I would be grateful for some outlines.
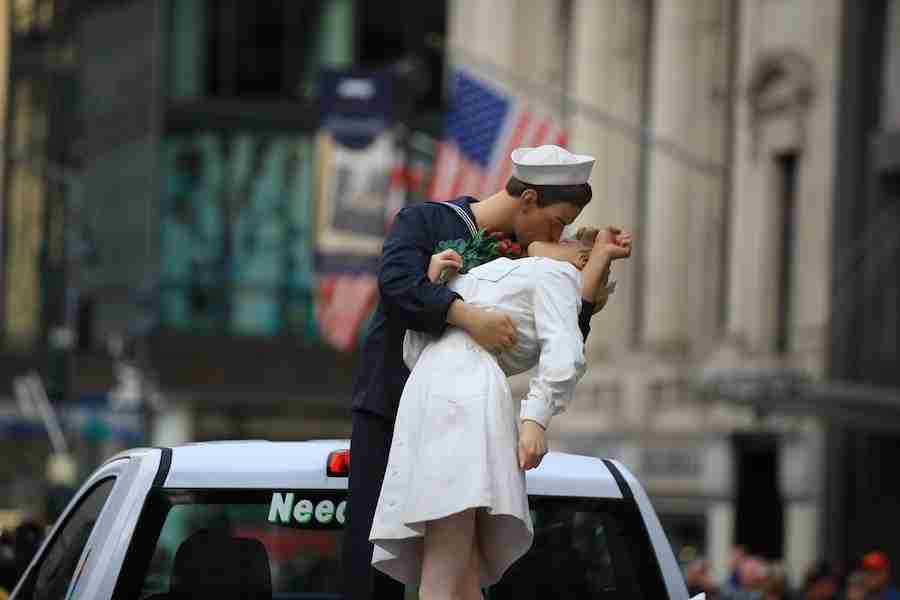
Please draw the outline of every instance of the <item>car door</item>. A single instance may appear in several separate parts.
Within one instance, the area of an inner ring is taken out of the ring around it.
[[[79,579],[90,552],[88,544],[102,515],[107,511],[128,459],[124,458],[109,463],[95,473],[82,487],[61,516],[32,561],[10,598],[18,600],[65,600],[71,584]]]

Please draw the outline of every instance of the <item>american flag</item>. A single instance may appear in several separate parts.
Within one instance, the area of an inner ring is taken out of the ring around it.
[[[511,173],[510,153],[517,147],[547,144],[566,145],[567,136],[557,119],[548,113],[536,109],[521,98],[507,94],[463,69],[457,69],[453,76],[451,91],[451,107],[446,119],[445,138],[439,143],[435,160],[429,197],[436,200],[449,200],[461,195],[484,196],[495,192],[504,186]]]
[[[376,306],[378,298],[377,278],[371,274],[319,274],[316,304],[316,316],[320,334],[323,340],[335,349],[345,352],[352,350],[358,345],[362,328]]]

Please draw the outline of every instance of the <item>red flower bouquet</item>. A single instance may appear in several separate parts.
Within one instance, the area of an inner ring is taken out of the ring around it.
[[[469,240],[458,239],[439,242],[435,249],[435,254],[449,249],[454,251],[462,257],[462,266],[459,272],[463,274],[480,265],[500,257],[505,257],[513,259],[522,257],[524,253],[520,245],[507,237],[503,232],[481,229]],[[445,269],[438,282],[445,283],[448,277],[448,273]]]

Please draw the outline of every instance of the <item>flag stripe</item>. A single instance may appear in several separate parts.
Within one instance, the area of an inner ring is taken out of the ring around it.
[[[535,129],[532,132],[529,138],[528,146],[535,147],[545,144],[548,137],[548,133],[550,129],[550,122],[549,118],[544,118],[539,123]]]
[[[356,345],[361,325],[374,307],[377,297],[377,279],[371,275],[356,276],[352,275],[325,276],[320,282],[319,315],[320,330],[324,339],[334,347],[342,351],[348,351]]]
[[[445,139],[440,142],[432,169],[433,174],[428,195],[435,200],[449,200],[461,194],[481,196],[492,194],[504,186],[512,171],[510,153],[519,146],[537,146],[549,143],[565,146],[566,136],[557,120],[543,111],[538,115],[519,97],[502,92],[463,69],[458,69],[454,72],[451,94],[453,101],[446,117]]]
[[[499,178],[494,184],[498,187],[504,185],[511,175],[512,169],[512,162],[508,158],[513,150],[521,146],[526,134],[529,123],[531,119],[531,114],[527,111],[523,111],[520,115],[518,121],[511,137],[505,153],[507,159],[501,163]]]
[[[493,194],[504,185],[506,181],[501,181],[504,169],[510,158],[510,154],[515,147],[511,147],[509,141],[515,133],[515,129],[519,122],[521,113],[526,110],[524,104],[516,99],[514,110],[512,110],[502,129],[501,134],[495,146],[495,150],[490,167],[486,171],[486,176],[483,182],[482,194],[487,195]]]
[[[469,164],[467,160],[461,159],[458,163],[455,174],[449,194],[443,199],[448,200],[458,196],[462,188],[468,172]]]
[[[468,162],[466,166],[460,187],[453,196],[456,197],[462,195],[471,195],[476,196],[480,195],[480,190],[483,177],[483,171],[478,165]]]
[[[429,186],[428,195],[433,198],[437,197],[440,193],[440,190],[445,173],[448,167],[447,162],[447,158],[445,155],[447,151],[445,142],[441,142],[437,144],[437,149],[432,167],[431,180]]]
[[[560,130],[554,142],[554,144],[558,145],[565,148],[568,144],[568,135],[566,131]]]
[[[454,143],[449,141],[441,144],[441,149],[443,160],[442,166],[440,168],[440,177],[436,181],[433,198],[443,200],[451,198],[455,179],[459,168],[460,156],[458,151]]]

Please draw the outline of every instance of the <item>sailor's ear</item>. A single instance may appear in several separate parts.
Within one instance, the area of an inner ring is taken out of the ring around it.
[[[537,198],[538,200],[537,192],[531,188],[524,190],[520,197],[521,207],[522,212],[527,213],[534,209],[538,208]]]

